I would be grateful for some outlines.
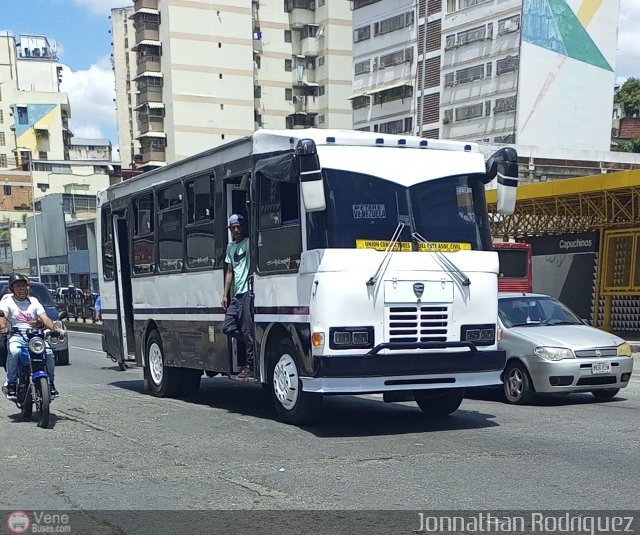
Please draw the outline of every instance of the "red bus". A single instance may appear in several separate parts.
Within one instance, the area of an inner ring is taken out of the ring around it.
[[[532,252],[530,244],[522,243],[499,242],[494,244],[494,249],[499,253],[499,269],[498,290],[501,292],[532,292]]]

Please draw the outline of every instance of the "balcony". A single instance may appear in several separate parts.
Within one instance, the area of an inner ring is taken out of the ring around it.
[[[160,56],[150,55],[146,55],[138,59],[137,64],[137,76],[145,72],[161,72]]]
[[[147,9],[158,10],[158,0],[134,0],[134,10],[137,11],[143,9]]]
[[[308,56],[318,56],[320,48],[319,43],[319,39],[316,37],[305,37],[301,42],[301,55]]]
[[[138,127],[141,134],[152,132],[164,132],[164,118],[157,116],[144,116],[142,117],[138,117]]]
[[[315,115],[313,114],[299,113],[301,114],[291,114],[286,117],[286,129],[298,129],[311,128],[315,126]]]
[[[152,102],[156,102],[158,103],[162,102],[162,88],[155,88],[146,89],[137,94],[136,101],[136,107]]]
[[[306,68],[302,69],[296,68],[292,70],[293,76],[293,86],[309,85],[317,86],[316,81],[316,69],[310,69]]]
[[[296,114],[315,114],[319,113],[319,97],[315,96],[298,95],[294,95],[293,98],[294,109]]]
[[[286,9],[290,16],[290,27],[298,29],[315,22],[315,0],[287,0],[286,5]]]
[[[158,42],[160,38],[159,31],[159,25],[156,23],[141,23],[136,25],[136,31],[135,38],[137,43],[140,43],[144,41],[151,41]]]

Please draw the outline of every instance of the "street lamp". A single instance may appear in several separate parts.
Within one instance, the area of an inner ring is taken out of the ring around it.
[[[29,170],[32,189],[32,212],[34,223],[35,245],[36,255],[37,275],[39,281],[41,278],[40,261],[38,237],[38,232],[37,219],[35,205],[35,188],[33,171],[32,160],[32,153],[30,148],[24,147],[16,147],[16,156],[20,153],[20,165],[22,165],[22,151],[28,151],[29,157],[28,155]]]

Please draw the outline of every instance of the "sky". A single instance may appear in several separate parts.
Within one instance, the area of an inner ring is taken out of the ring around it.
[[[69,125],[77,137],[104,137],[110,139],[114,147],[114,159],[118,159],[116,150],[118,145],[116,124],[114,83],[110,60],[111,48],[111,22],[109,18],[111,8],[132,5],[132,0],[0,0],[0,30],[8,30],[17,35],[21,33],[42,34],[59,43],[60,62],[64,67],[62,90],[69,94],[72,118]],[[640,78],[640,0],[621,0],[621,5],[616,76],[617,82],[622,82],[631,75]]]

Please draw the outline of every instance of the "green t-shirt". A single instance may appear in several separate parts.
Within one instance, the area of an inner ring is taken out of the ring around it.
[[[248,238],[245,238],[238,243],[232,242],[227,245],[225,262],[232,266],[234,273],[234,295],[247,292],[248,290],[248,282],[250,258],[249,242]]]

